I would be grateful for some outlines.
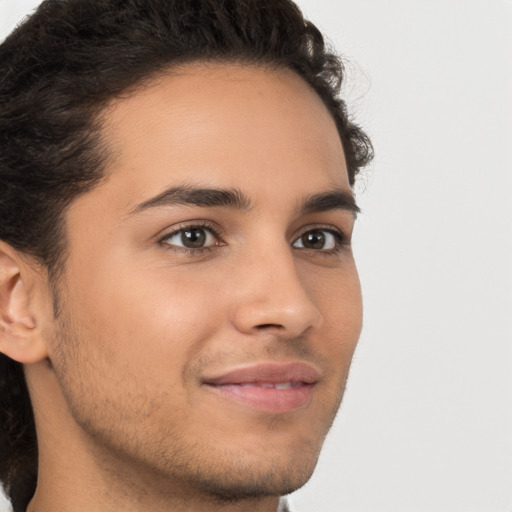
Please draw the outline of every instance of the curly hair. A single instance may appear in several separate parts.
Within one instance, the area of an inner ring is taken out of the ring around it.
[[[317,92],[335,121],[344,150],[351,186],[360,169],[369,163],[373,155],[371,143],[363,131],[349,119],[345,103],[339,96],[344,70],[341,60],[327,47],[319,30],[303,16],[298,7],[290,0],[45,0],[31,17],[19,26],[0,46],[0,239],[44,265],[53,281],[57,280],[65,262],[67,244],[64,223],[66,208],[80,195],[90,190],[103,179],[109,153],[102,144],[99,117],[108,102],[176,65],[194,61],[232,61],[294,70]],[[33,495],[37,479],[37,446],[35,424],[22,366],[0,353],[0,478],[16,512],[24,511]]]

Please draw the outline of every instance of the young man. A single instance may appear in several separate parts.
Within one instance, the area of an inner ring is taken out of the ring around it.
[[[350,242],[357,207],[351,191],[357,171],[371,159],[371,145],[363,132],[348,120],[344,104],[337,96],[343,73],[339,60],[324,48],[322,36],[289,0],[48,0],[0,46],[0,387],[0,477],[16,512],[194,511],[267,512],[287,509],[280,497],[302,486],[313,473],[321,445],[338,409],[361,326],[361,294]]]

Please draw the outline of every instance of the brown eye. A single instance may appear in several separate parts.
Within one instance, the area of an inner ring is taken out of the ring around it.
[[[306,248],[317,249],[323,249],[324,247],[326,238],[323,232],[318,230],[314,230],[316,231],[311,231],[301,236],[302,245]]]
[[[190,248],[198,248],[203,247],[207,237],[204,229],[194,228],[195,229],[185,230],[181,231],[181,241],[184,246]]]
[[[190,249],[199,249],[214,246],[216,243],[216,236],[210,228],[196,227],[187,227],[173,233],[164,238],[162,242],[170,246],[175,246]]]
[[[315,229],[306,232],[293,243],[293,247],[315,250],[323,250],[325,251],[335,249],[339,242],[338,238],[335,234],[328,230]]]

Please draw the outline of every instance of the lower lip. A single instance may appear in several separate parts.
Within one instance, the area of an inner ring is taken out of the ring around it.
[[[211,390],[225,398],[260,411],[272,413],[282,413],[294,411],[305,406],[310,402],[314,385],[312,384],[301,384],[300,386],[286,389],[265,388],[256,386],[244,386],[233,384],[226,385],[206,385]]]

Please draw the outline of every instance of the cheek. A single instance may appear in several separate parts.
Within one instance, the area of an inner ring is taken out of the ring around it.
[[[345,280],[336,290],[332,290],[326,302],[326,317],[328,317],[330,326],[342,339],[347,340],[347,343],[355,346],[361,333],[363,312],[361,291],[358,278],[357,280],[357,273],[354,278],[350,280]]]
[[[339,270],[314,276],[308,272],[307,285],[310,293],[317,307],[321,311],[324,321],[317,349],[321,352],[331,361],[336,361],[335,367],[346,374],[348,369],[361,332],[363,314],[361,288],[357,270],[354,262],[351,260]]]
[[[187,369],[203,349],[210,336],[217,331],[224,317],[218,300],[205,283],[200,287],[194,278],[183,272],[170,272],[166,269],[153,272],[121,271],[112,269],[108,276],[100,272],[90,272],[88,282],[70,283],[63,306],[65,325],[56,344],[66,347],[55,352],[59,380],[75,417],[80,424],[95,423],[98,430],[107,432],[110,418],[123,418],[127,421],[124,427],[148,420],[163,407],[163,415],[167,418],[169,404],[185,419],[190,412],[190,403],[193,398],[186,383]],[[87,388],[88,399],[84,399],[83,388]],[[107,408],[110,412],[108,418],[103,417]],[[161,425],[168,425],[168,420],[162,421]]]
[[[226,315],[214,289],[203,279],[198,283],[198,277],[186,269],[166,268],[145,269],[141,271],[132,268],[130,272],[110,268],[109,272],[91,272],[87,283],[78,284],[74,289],[81,291],[69,299],[75,317],[86,330],[86,335],[91,338],[87,343],[102,344],[97,349],[124,364],[141,369],[145,366],[148,371],[156,369],[159,365],[170,375],[170,368],[174,369],[173,375],[178,375],[185,364],[199,352],[206,339],[218,330]]]
[[[308,294],[322,314],[326,323],[326,327],[334,332],[338,332],[343,338],[357,341],[362,327],[362,298],[360,282],[356,266],[351,256],[340,268],[313,272],[306,268],[302,270],[301,277]]]

